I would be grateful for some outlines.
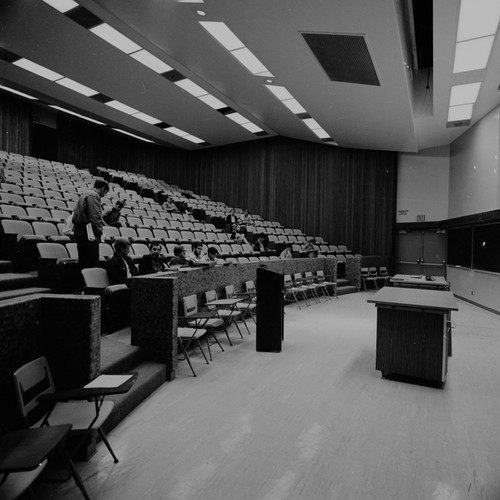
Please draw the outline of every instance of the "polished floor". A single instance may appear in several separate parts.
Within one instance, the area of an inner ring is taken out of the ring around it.
[[[121,461],[115,465],[103,445],[88,463],[77,465],[93,500],[446,500],[500,500],[500,317],[459,300],[460,311],[453,314],[453,353],[443,389],[382,378],[375,368],[376,308],[365,302],[370,292],[347,295],[300,310],[294,305],[286,306],[285,337],[282,353],[256,353],[254,333],[222,352],[214,352],[214,362],[206,366],[198,355],[192,358],[198,377],[193,378],[185,362],[180,363],[176,380],[161,387],[114,430],[109,437]],[[36,486],[35,493],[46,499],[81,499],[79,492],[70,481],[61,487]]]

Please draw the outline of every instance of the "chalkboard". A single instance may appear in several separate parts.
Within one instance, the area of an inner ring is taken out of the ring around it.
[[[472,227],[461,227],[459,228],[452,228],[448,229],[447,262],[448,265],[452,265],[464,267],[470,269],[472,266],[472,244],[473,240],[472,235]]]
[[[495,224],[481,225],[474,226],[473,249],[473,268],[500,273],[500,223],[493,223]]]

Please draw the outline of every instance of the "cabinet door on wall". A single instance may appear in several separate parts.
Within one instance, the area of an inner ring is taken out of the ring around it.
[[[403,230],[398,233],[397,273],[406,274],[444,276],[446,275],[446,235],[444,231],[434,230]]]

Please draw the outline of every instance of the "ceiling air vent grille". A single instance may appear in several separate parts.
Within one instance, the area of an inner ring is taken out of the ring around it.
[[[303,37],[320,64],[327,74],[331,81],[335,81],[368,85],[381,86],[366,43],[364,35],[339,34],[301,33]]]

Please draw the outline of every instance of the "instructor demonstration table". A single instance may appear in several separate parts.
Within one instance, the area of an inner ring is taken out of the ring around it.
[[[451,326],[450,321],[451,311],[457,311],[458,308],[452,292],[403,288],[384,287],[366,302],[375,303],[377,310],[377,330],[376,369],[382,371],[383,376],[389,373],[421,378],[439,382],[445,382],[447,370],[447,358],[451,351]]]
[[[449,283],[444,277],[440,276],[431,276],[431,279],[427,279],[424,275],[415,275],[397,274],[391,278],[390,281],[394,286],[407,287],[428,288],[445,290],[449,290]]]

